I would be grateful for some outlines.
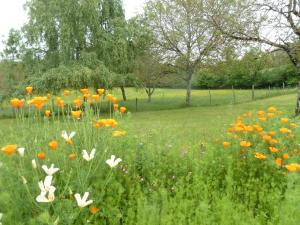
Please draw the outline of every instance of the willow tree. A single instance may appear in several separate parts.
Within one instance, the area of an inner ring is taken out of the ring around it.
[[[296,108],[296,114],[300,113],[300,0],[244,0],[211,0],[211,5],[214,12],[211,18],[212,22],[217,29],[225,36],[233,39],[242,41],[246,43],[254,42],[269,46],[271,51],[281,50],[286,53],[297,70],[298,82],[298,92]]]
[[[164,63],[168,63],[184,73],[183,78],[186,83],[186,105],[190,105],[191,101],[191,97],[192,81],[196,68],[200,66],[202,62],[208,59],[213,55],[221,40],[218,31],[209,22],[210,5],[208,4],[208,0],[151,0],[146,4],[145,13],[148,20],[148,24],[154,35],[155,39],[151,50],[162,57]]]

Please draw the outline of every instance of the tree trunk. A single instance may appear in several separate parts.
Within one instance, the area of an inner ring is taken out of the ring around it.
[[[297,91],[298,89],[297,94],[298,92],[297,97],[297,101],[296,105],[295,114],[298,115],[300,114],[300,62],[298,62],[296,67],[297,71],[298,79],[298,84]]]
[[[125,88],[123,84],[120,88],[122,92],[123,101],[126,101],[127,99],[125,91]]]
[[[190,106],[191,102],[191,95],[192,83],[193,71],[190,67],[190,69],[188,69],[187,76],[187,87],[186,102],[186,106]]]
[[[150,104],[151,100],[152,94],[148,94],[148,101]]]

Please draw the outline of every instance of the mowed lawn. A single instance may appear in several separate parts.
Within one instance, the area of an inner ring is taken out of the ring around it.
[[[120,106],[125,106],[132,112],[141,112],[156,111],[176,109],[186,109],[185,102],[186,89],[156,89],[152,97],[151,103],[149,103],[147,95],[143,89],[126,88],[127,101],[125,103],[122,99],[122,94],[119,88],[115,88],[115,89],[108,91],[118,98]],[[192,92],[191,107],[202,107],[221,106],[239,104],[253,101],[252,100],[252,90],[231,90],[226,90],[204,90],[193,90]],[[296,89],[265,89],[255,90],[255,100],[263,99],[272,97],[286,95],[296,93]],[[0,118],[11,118],[13,114],[13,111],[7,101],[0,104]],[[78,91],[71,91],[71,96],[62,96],[65,104],[73,105],[73,100],[82,94]],[[101,107],[107,111],[107,104],[105,103]],[[90,88],[90,94],[94,93]],[[59,96],[64,95],[61,92]],[[47,104],[44,108],[48,108]],[[53,95],[53,100],[56,98]]]
[[[274,106],[280,109],[288,116],[293,116],[296,99],[296,94],[290,94],[246,103],[233,105],[231,104],[218,106],[192,107],[177,109],[156,111],[136,112],[129,107],[130,114],[121,122],[120,126],[128,131],[131,135],[142,135],[148,132],[161,133],[161,138],[176,140],[181,142],[181,144],[190,143],[199,144],[199,142],[207,142],[221,139],[228,125],[232,123],[237,116],[249,111],[255,111],[260,109],[264,110],[269,106]],[[9,130],[13,131],[15,123],[15,119],[1,119],[0,124],[1,134],[4,135]]]

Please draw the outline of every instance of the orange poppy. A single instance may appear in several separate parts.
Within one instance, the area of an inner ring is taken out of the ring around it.
[[[14,98],[10,100],[10,104],[15,108],[22,108],[24,106],[24,102],[26,101],[22,100],[21,100],[17,98]]]
[[[114,111],[117,111],[119,107],[119,105],[118,104],[114,104],[113,107]]]
[[[289,119],[287,118],[281,118],[281,122],[284,123],[290,122],[289,121]]]
[[[63,95],[65,96],[69,96],[70,95],[70,91],[68,90],[64,90]]]
[[[9,156],[13,154],[14,154],[17,149],[17,145],[7,145],[5,146],[0,150],[3,152],[3,153]]]
[[[89,92],[88,88],[82,88],[84,89],[80,89],[80,90],[83,95],[88,94],[89,94]]]
[[[37,157],[40,159],[44,160],[46,157],[45,153],[43,152],[41,152],[37,154]]]
[[[73,118],[78,119],[82,116],[81,115],[82,111],[80,110],[78,111],[72,111],[71,114]]]
[[[120,111],[121,113],[125,113],[127,109],[124,107],[120,107]]]
[[[223,142],[223,146],[224,148],[228,148],[229,147],[231,143],[229,142]]]
[[[250,147],[251,145],[251,143],[247,141],[241,141],[240,144],[241,147]]]
[[[33,87],[29,86],[25,88],[25,89],[28,94],[32,94],[33,90]]]
[[[97,214],[95,213],[99,212],[100,209],[96,207],[92,207],[91,206],[90,211],[92,214]]]
[[[282,164],[282,159],[280,158],[276,158],[276,160],[275,161],[278,166],[281,166]]]
[[[73,153],[72,152],[69,156],[69,160],[71,160],[72,161],[76,159],[76,155]]]
[[[53,140],[49,143],[50,150],[51,149],[52,150],[56,150],[58,146],[58,145],[57,141]]]
[[[50,110],[46,110],[44,114],[46,118],[47,117],[50,117],[51,115],[51,111]]]
[[[256,152],[255,154],[255,158],[259,159],[264,160],[267,158],[266,155],[265,155],[262,153]]]
[[[105,90],[106,89],[97,89],[97,92],[100,96],[104,94]]]
[[[99,100],[100,96],[98,95],[93,95],[92,97],[95,102],[97,102]]]
[[[73,101],[76,107],[76,108],[80,108],[82,104],[82,102],[80,98],[79,97],[77,98]]]
[[[286,153],[285,154],[284,153],[282,157],[284,157],[282,158],[286,160],[289,159],[289,155]]]

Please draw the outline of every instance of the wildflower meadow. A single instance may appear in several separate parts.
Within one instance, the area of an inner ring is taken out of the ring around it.
[[[227,126],[222,126],[219,132],[206,143],[201,143],[201,134],[196,136],[200,141],[188,140],[189,145],[179,147],[175,145],[182,145],[174,134],[166,134],[166,127],[134,132],[130,125],[135,119],[130,110],[118,103],[118,99],[104,89],[93,90],[85,88],[80,90],[80,96],[73,97],[70,90],[65,90],[61,96],[34,96],[34,88],[27,86],[25,99],[10,99],[11,107],[15,114],[13,129],[2,133],[0,162],[1,162],[0,194],[1,224],[149,224],[287,224],[297,224],[298,220],[294,213],[296,209],[290,203],[291,193],[299,193],[300,155],[298,121],[274,106],[264,107],[257,111],[245,111]],[[107,104],[110,110],[102,113],[100,104]]]
[[[104,0],[0,0],[0,225],[300,225],[300,0]]]

